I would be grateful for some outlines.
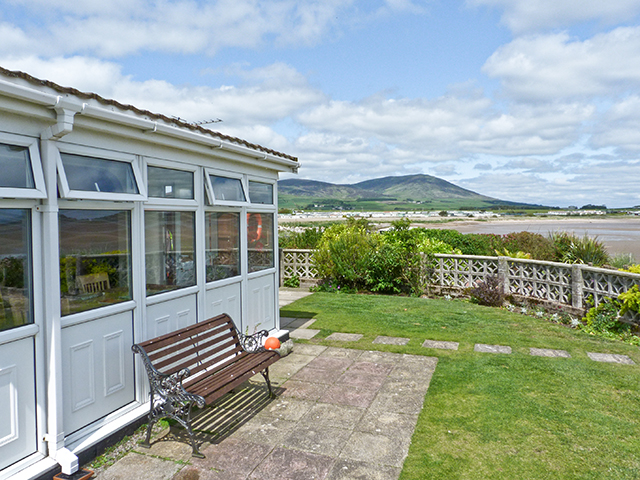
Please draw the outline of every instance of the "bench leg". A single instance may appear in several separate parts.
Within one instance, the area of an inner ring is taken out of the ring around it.
[[[271,384],[269,377],[269,371],[268,367],[263,371],[261,372],[266,382],[268,389],[270,398],[274,398],[277,396],[273,393],[272,389]]]

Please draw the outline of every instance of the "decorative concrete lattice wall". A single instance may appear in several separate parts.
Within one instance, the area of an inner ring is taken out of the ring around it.
[[[430,272],[427,283],[440,289],[462,290],[471,287],[491,276],[498,277],[504,288],[505,293],[536,299],[580,309],[599,304],[607,298],[615,298],[635,285],[640,285],[640,274],[636,274],[578,264],[571,264],[505,257],[495,257],[436,254],[432,268],[425,270]],[[285,278],[296,277],[308,281],[316,279],[316,273],[312,261],[312,250],[295,250],[283,249],[280,256],[280,267],[281,283]],[[626,313],[625,320],[640,323],[640,314]]]
[[[280,249],[280,284],[282,285],[283,281],[288,278],[299,278],[302,282],[317,281],[317,272],[313,264],[313,251],[300,249]]]

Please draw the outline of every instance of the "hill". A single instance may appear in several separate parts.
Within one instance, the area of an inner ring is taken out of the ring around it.
[[[479,194],[433,176],[421,174],[422,175],[392,176],[369,180],[353,184],[336,184],[304,179],[286,179],[278,182],[280,208],[328,210],[344,209],[349,210],[367,210],[374,211],[410,209],[414,210],[457,209],[473,210],[480,209],[498,208],[515,209],[540,208],[540,206],[521,203],[504,201]]]

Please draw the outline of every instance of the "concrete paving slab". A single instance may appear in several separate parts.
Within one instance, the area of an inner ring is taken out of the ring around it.
[[[444,341],[430,340],[428,339],[423,342],[422,347],[427,348],[439,349],[454,350],[458,350],[459,344],[458,342]]]
[[[161,458],[168,458],[180,462],[187,462],[191,459],[192,449],[190,443],[183,443],[189,441],[189,437],[183,429],[176,427],[172,427],[171,429],[167,428],[164,433],[153,439],[150,449],[142,447],[138,445],[134,447],[133,451],[140,454]]]
[[[535,356],[550,357],[554,357],[571,358],[571,355],[567,351],[563,350],[544,349],[538,348],[530,348],[530,355]]]
[[[348,460],[338,460],[329,474],[326,480],[397,480],[400,476],[401,468],[388,466]]]
[[[359,423],[366,410],[362,408],[349,406],[324,403],[316,403],[315,405],[300,422],[301,424],[320,425],[352,429]]]
[[[370,408],[376,411],[382,411],[396,413],[416,415],[420,413],[424,400],[424,393],[417,391],[409,391],[405,392],[380,392],[372,402]]]
[[[338,428],[330,426],[317,424],[299,424],[282,443],[282,447],[305,451],[317,454],[326,455],[335,458],[340,454],[351,434],[351,430],[343,428]]]
[[[369,362],[358,360],[352,364],[349,368],[349,372],[356,373],[360,373],[375,376],[388,376],[391,372],[395,366],[384,363],[379,363]]]
[[[510,346],[493,345],[481,344],[477,344],[473,347],[475,352],[488,353],[492,353],[511,354],[512,350]]]
[[[294,345],[293,354],[308,355],[315,357],[323,353],[329,347],[319,345],[303,344],[299,343]]]
[[[239,439],[253,443],[262,444],[272,446],[281,445],[283,440],[296,428],[297,424],[296,422],[276,418],[262,417],[257,417],[250,420],[240,427],[234,434],[234,438]]]
[[[245,478],[265,459],[272,449],[272,447],[268,445],[253,443],[234,438],[217,445],[213,445],[201,451],[205,455],[205,459],[194,458],[191,462],[193,466],[198,467],[202,470],[215,470],[224,475],[224,479],[228,476],[236,476],[239,478]]]
[[[334,384],[343,373],[343,369],[324,369],[312,368],[309,366],[305,366],[292,377],[295,380],[315,383]]]
[[[294,380],[290,380],[283,385],[284,391],[280,396],[284,398],[290,397],[313,401],[317,401],[324,393],[327,386],[323,384],[298,381]]]
[[[285,306],[299,299],[303,298],[312,294],[308,288],[293,288],[279,287],[279,307]]]
[[[329,370],[343,372],[355,362],[351,359],[346,357],[326,356],[319,356],[307,364],[309,368]]]
[[[338,379],[336,383],[339,384],[344,384],[361,386],[368,387],[366,386],[375,387],[381,387],[386,380],[386,376],[376,376],[369,374],[365,373],[355,372],[350,369],[341,375]]]
[[[604,353],[599,353],[587,352],[587,354],[591,360],[598,362],[616,363],[621,364],[631,365],[635,365],[635,363],[632,359],[625,355]]]
[[[332,385],[327,388],[321,396],[319,400],[325,403],[330,403],[340,405],[345,405],[363,408],[368,408],[378,393],[378,388],[350,385],[345,390],[345,385]]]
[[[282,448],[276,448],[252,474],[249,478],[252,480],[317,480],[326,478],[336,461],[335,458],[323,455],[315,454],[298,450],[294,450]]]
[[[377,336],[372,343],[376,344],[397,345],[407,345],[410,340],[410,338],[395,337],[381,336]]]
[[[354,361],[362,356],[363,352],[359,350],[350,349],[344,348],[332,347],[328,347],[325,351],[318,355],[321,358],[327,357],[336,358],[344,358],[349,359]]]
[[[349,439],[340,455],[341,459],[353,460],[363,462],[371,462],[372,458],[376,463],[397,467],[401,467],[408,453],[410,441],[404,442],[400,442],[396,439],[383,435],[355,431]]]
[[[128,480],[134,478],[141,478],[163,480],[169,480],[184,466],[169,460],[164,460],[151,456],[131,452],[104,471],[99,476],[99,480]]]
[[[247,480],[247,475],[240,473],[217,470],[205,469],[194,466],[186,466],[175,475],[171,480]]]
[[[382,434],[394,438],[410,439],[417,423],[418,414],[404,414],[385,411],[380,411],[369,408],[354,429],[358,431],[374,434]]]
[[[363,336],[362,334],[344,333],[338,332],[334,332],[327,337],[326,340],[345,342],[354,342],[360,340]]]
[[[298,371],[304,367],[311,361],[316,358],[316,356],[299,354],[297,350],[293,353],[289,354],[286,362],[281,360],[269,367],[269,374],[272,384],[280,385],[285,381],[293,377]]]
[[[299,399],[286,397],[288,398],[278,398],[258,414],[262,417],[272,417],[290,421],[298,421],[310,412],[309,411],[314,407],[315,402]]]
[[[374,351],[361,351],[360,355],[358,356],[358,360],[363,361],[392,365],[396,365],[401,362],[402,356],[395,353],[388,352]]]
[[[289,334],[291,338],[296,339],[307,339],[307,340],[312,338],[320,332],[320,330],[312,329],[305,329],[299,328],[290,331]]]

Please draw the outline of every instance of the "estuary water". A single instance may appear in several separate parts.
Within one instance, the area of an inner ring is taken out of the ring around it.
[[[552,232],[566,231],[580,236],[587,235],[591,237],[597,237],[607,248],[610,255],[629,253],[634,255],[636,262],[640,262],[640,217],[630,217],[596,218],[539,218],[499,219],[483,221],[466,220],[441,224],[437,226],[423,225],[428,228],[448,228],[456,230],[462,233],[490,233],[502,235],[513,232],[527,231],[547,236]]]

